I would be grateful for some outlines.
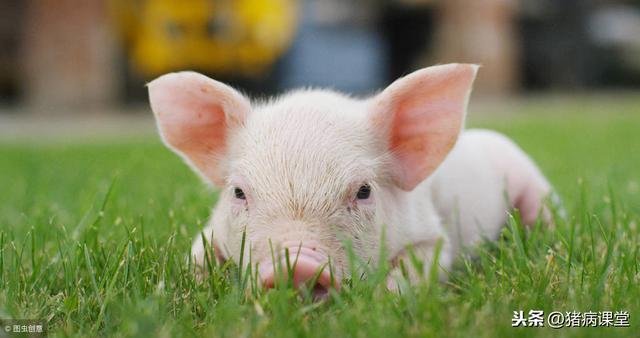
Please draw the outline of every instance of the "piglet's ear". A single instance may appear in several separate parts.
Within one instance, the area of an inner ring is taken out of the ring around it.
[[[410,191],[426,178],[440,165],[455,143],[463,125],[469,96],[478,66],[469,64],[449,64],[424,68],[397,80],[370,101],[370,112],[371,124],[376,131],[388,139],[388,150],[393,154],[392,169],[395,183],[403,190]]]
[[[204,176],[217,185],[224,185],[225,169],[221,164],[227,148],[227,138],[232,130],[242,126],[251,108],[248,100],[231,87],[194,72],[180,72],[163,75],[148,84],[149,96],[151,107],[155,115],[158,127],[164,141],[169,147],[182,156]]]

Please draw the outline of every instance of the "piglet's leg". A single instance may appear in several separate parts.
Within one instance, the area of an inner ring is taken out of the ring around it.
[[[472,130],[467,132],[468,137],[473,137],[473,142],[481,144],[489,156],[496,173],[500,178],[505,180],[510,205],[519,210],[523,223],[531,226],[540,215],[547,222],[551,221],[551,215],[544,205],[545,199],[551,194],[551,186],[534,162],[523,150],[507,137],[496,132],[485,130]]]
[[[435,267],[439,275],[439,281],[446,280],[445,272],[449,269],[452,263],[452,249],[447,238],[442,238],[437,240],[425,241],[414,243],[406,247],[394,257],[391,261],[393,267],[387,279],[387,288],[392,291],[400,291],[406,283],[414,285],[418,284],[420,281],[428,279],[433,267],[434,262],[437,256],[438,261]]]
[[[195,264],[198,277],[201,278],[207,273],[207,260],[213,264],[215,259],[218,264],[222,264],[226,260],[222,252],[213,237],[213,225],[211,223],[201,231],[195,238],[192,245],[191,254],[192,262]]]
[[[507,150],[505,156],[498,162],[507,179],[507,188],[511,205],[515,208],[519,210],[523,224],[532,225],[540,215],[546,223],[551,223],[551,215],[548,209],[544,204],[545,200],[551,192],[551,187],[547,180],[532,160],[518,147],[510,141],[506,140],[504,146]]]

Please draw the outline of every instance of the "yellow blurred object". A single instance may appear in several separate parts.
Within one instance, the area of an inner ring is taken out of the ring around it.
[[[135,69],[144,75],[149,77],[172,71],[184,69],[193,69],[220,74],[238,74],[250,77],[257,77],[266,72],[286,50],[293,40],[297,19],[297,0],[292,0],[111,0],[111,10],[118,29],[128,45],[128,55]]]

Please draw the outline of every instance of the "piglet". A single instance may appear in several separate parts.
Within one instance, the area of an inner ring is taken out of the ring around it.
[[[193,243],[192,255],[198,265],[204,264],[206,251],[203,236],[219,259],[255,265],[263,287],[273,287],[280,274],[290,273],[296,288],[313,280],[313,291],[323,295],[332,287],[339,290],[341,279],[347,277],[349,249],[363,261],[376,264],[382,244],[396,267],[389,276],[398,275],[400,260],[407,262],[413,253],[423,261],[425,271],[434,263],[446,269],[462,248],[498,235],[511,208],[518,208],[524,223],[532,224],[544,211],[543,200],[550,191],[550,185],[530,158],[507,137],[489,130],[463,130],[467,104],[478,66],[469,64],[448,64],[424,68],[399,79],[373,97],[358,99],[330,90],[305,89],[293,91],[273,99],[253,102],[229,86],[194,72],[180,72],[163,75],[148,84],[151,105],[163,141],[207,181],[220,188],[219,198],[208,225]],[[409,271],[409,279],[417,279],[422,271]],[[290,269],[276,269],[279,265],[286,266],[288,256]],[[240,250],[243,236],[247,248]],[[390,279],[389,288],[394,288],[394,280]]]

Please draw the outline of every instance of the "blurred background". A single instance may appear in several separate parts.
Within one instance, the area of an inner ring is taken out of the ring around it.
[[[98,120],[108,117],[149,116],[144,83],[164,73],[187,69],[196,70],[233,85],[254,96],[270,95],[301,86],[328,87],[357,94],[369,94],[413,70],[437,63],[471,62],[483,65],[475,87],[474,97],[500,100],[549,93],[566,95],[597,92],[629,93],[640,89],[640,0],[630,0],[264,0],[26,0],[0,2],[0,129],[0,133],[21,133],[24,129],[14,127],[13,122],[27,116],[54,123],[72,115]],[[136,123],[112,127],[136,129]]]

